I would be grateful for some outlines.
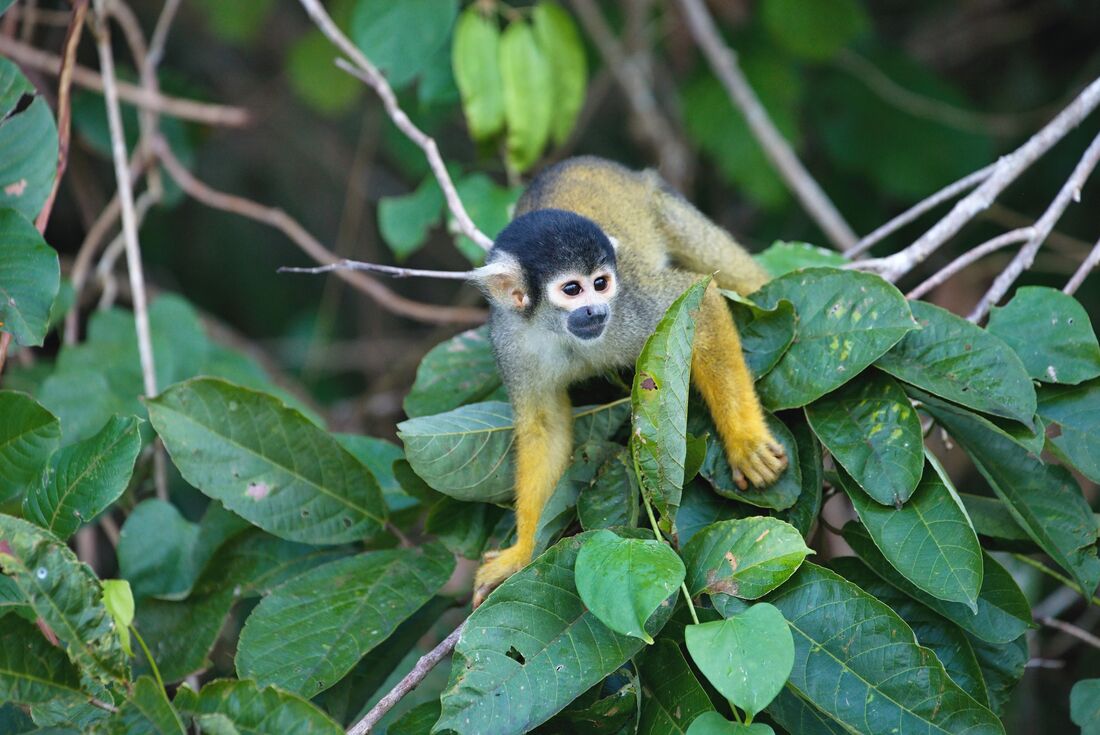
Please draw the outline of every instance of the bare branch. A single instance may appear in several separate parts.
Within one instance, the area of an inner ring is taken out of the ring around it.
[[[1035,231],[1033,227],[1027,227],[1008,232],[970,249],[906,294],[906,299],[919,299],[934,288],[942,284],[955,274],[986,255],[1013,244],[1027,240],[1033,236]]]
[[[161,114],[214,126],[241,127],[249,124],[250,118],[248,111],[242,108],[202,102],[162,95],[154,95],[136,85],[116,80],[116,91],[121,100],[141,108],[153,110]],[[59,73],[62,63],[61,57],[40,50],[0,34],[0,53],[25,67],[55,75]],[[72,81],[79,86],[99,92],[105,91],[103,77],[91,69],[75,64],[72,69]]]
[[[422,277],[449,280],[468,280],[473,277],[475,271],[451,271],[416,269],[370,263],[346,259],[342,259],[336,262],[324,266],[312,267],[295,267],[283,266],[278,269],[277,273],[319,274],[343,270],[377,272],[396,278]]]
[[[170,175],[188,195],[211,207],[243,216],[268,225],[281,231],[316,262],[327,265],[339,261],[338,257],[323,245],[298,222],[280,209],[267,207],[247,199],[215,190],[197,179],[180,163],[161,137],[154,142],[154,150]],[[486,321],[486,311],[477,308],[430,305],[404,298],[376,281],[357,272],[338,270],[336,275],[367,295],[387,311],[422,322],[441,324],[477,324]]]
[[[432,669],[453,651],[464,628],[465,620],[457,628],[432,650],[419,659],[411,671],[362,718],[347,731],[348,735],[365,735],[370,732],[372,727],[377,724],[382,717],[405,696],[417,687]]]
[[[147,64],[154,70],[158,67],[162,59],[169,30],[182,0],[166,0],[158,18],[149,46],[147,56]]]
[[[1100,104],[1100,78],[1087,85],[1081,94],[1050,122],[1013,153],[1000,159],[988,177],[972,192],[957,203],[948,214],[907,248],[890,256],[861,264],[862,268],[881,274],[886,280],[895,281],[925,260],[978,214],[989,207],[996,197],[1040,157],[1074,128]]]
[[[1087,631],[1073,624],[1052,617],[1048,617],[1037,620],[1045,626],[1053,628],[1069,635],[1095,648],[1100,649],[1100,638]]]
[[[398,104],[394,92],[384,76],[342,32],[328,14],[319,0],[299,0],[302,6],[317,26],[353,63],[338,58],[337,65],[374,89],[380,98],[387,113],[396,126],[424,152],[430,167],[443,192],[449,209],[456,222],[458,230],[486,251],[492,247],[492,240],[478,229],[463,206],[434,139],[428,136],[416,126]]]
[[[1088,276],[1100,263],[1100,241],[1098,241],[1080,266],[1067,283],[1063,290],[1067,295],[1073,295]]]
[[[799,160],[791,147],[773,123],[739,67],[734,51],[726,46],[702,0],[680,0],[693,35],[708,59],[716,75],[722,83],[735,106],[742,112],[751,131],[782,178],[810,216],[821,228],[836,248],[842,250],[850,249],[857,241],[855,233]]]
[[[992,285],[968,317],[970,321],[977,322],[985,316],[993,305],[1000,301],[1019,277],[1033,262],[1036,254],[1049,233],[1072,201],[1080,201],[1081,189],[1100,159],[1100,133],[1093,140],[1075,167],[1069,179],[1065,182],[1052,202],[1036,222],[1034,233],[1004,270],[997,277]]]

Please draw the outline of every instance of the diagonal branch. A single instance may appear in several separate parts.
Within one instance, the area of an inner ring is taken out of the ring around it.
[[[1100,241],[1098,241],[1080,266],[1067,283],[1063,290],[1067,295],[1073,295],[1088,276],[1100,263]]]
[[[1026,227],[1010,231],[989,240],[969,250],[961,255],[906,294],[907,299],[918,299],[934,288],[940,285],[957,273],[986,255],[1013,244],[1028,240],[1033,236],[1035,231],[1034,227]]]

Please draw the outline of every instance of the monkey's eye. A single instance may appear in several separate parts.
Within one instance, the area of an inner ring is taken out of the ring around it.
[[[579,283],[575,281],[571,281],[562,286],[562,291],[569,296],[576,296],[581,293],[582,289]]]
[[[608,278],[604,276],[600,276],[593,281],[593,285],[596,291],[605,291],[608,286]]]

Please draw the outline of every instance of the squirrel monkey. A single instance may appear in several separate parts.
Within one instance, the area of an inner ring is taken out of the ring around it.
[[[494,352],[514,411],[516,451],[515,501],[517,536],[515,546],[488,555],[476,575],[475,605],[493,588],[532,559],[540,514],[572,456],[572,411],[567,389],[574,382],[634,364],[644,344],[672,302],[703,275],[715,273],[698,315],[690,377],[709,407],[740,488],[774,483],[788,462],[782,448],[768,431],[730,312],[716,285],[747,295],[765,283],[769,276],[738,243],[672,190],[653,172],[638,173],[597,157],[578,157],[559,163],[536,177],[517,204],[517,217],[498,236],[483,265],[472,278],[490,300],[490,331]]]

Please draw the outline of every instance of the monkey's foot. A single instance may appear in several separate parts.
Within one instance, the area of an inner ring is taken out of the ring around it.
[[[475,577],[475,588],[473,600],[473,608],[477,607],[483,602],[490,592],[515,572],[524,567],[531,559],[531,553],[517,546],[513,546],[499,551],[485,553],[484,561],[478,570]]]
[[[755,438],[731,443],[727,450],[733,471],[734,481],[741,490],[747,489],[749,484],[759,488],[767,486],[775,482],[789,463],[784,449],[770,434],[760,438]]]

